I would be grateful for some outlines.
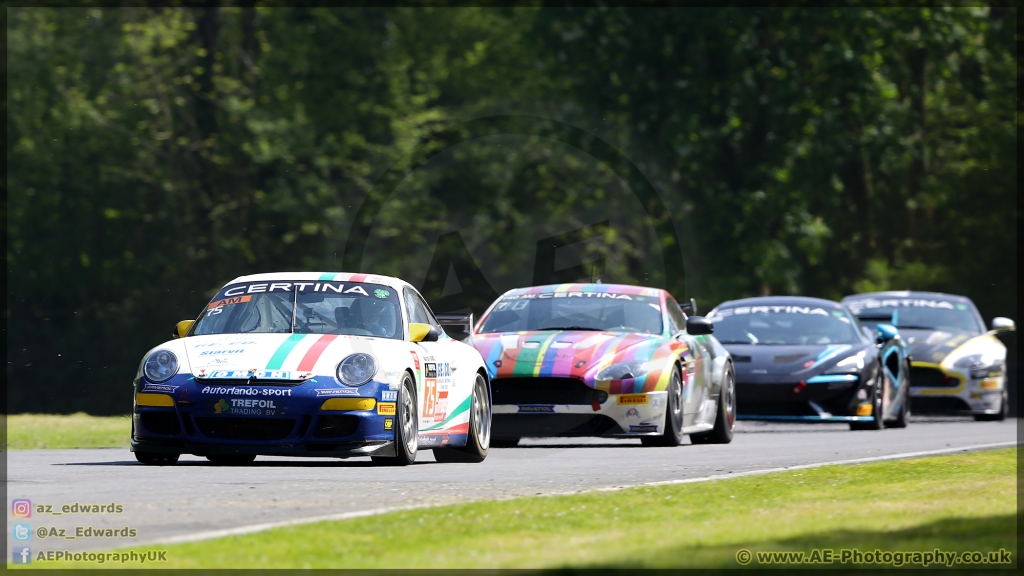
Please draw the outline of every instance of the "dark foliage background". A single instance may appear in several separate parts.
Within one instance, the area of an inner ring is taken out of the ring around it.
[[[280,270],[337,270],[345,263],[350,230],[368,230],[357,265],[422,285],[435,308],[483,310],[495,293],[539,279],[599,275],[603,280],[668,286],[680,298],[694,296],[705,311],[722,300],[760,294],[803,294],[834,298],[858,291],[911,288],[966,294],[986,316],[1016,316],[1016,153],[1016,8],[789,8],[655,9],[615,8],[234,8],[7,8],[7,411],[127,413],[132,405],[128,387],[144,352],[168,337],[175,321],[194,316],[217,287],[239,274]],[[513,114],[551,121],[543,133],[451,136],[475,119]],[[578,142],[583,131],[636,168],[631,175]],[[392,194],[374,199],[378,178],[397,175]],[[636,193],[642,181],[651,184],[661,202],[648,202]],[[383,209],[355,221],[368,197]],[[553,252],[539,269],[536,256],[548,241]],[[683,271],[669,256],[678,252],[682,243]]]

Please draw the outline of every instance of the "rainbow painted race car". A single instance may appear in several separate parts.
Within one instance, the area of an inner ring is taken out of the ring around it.
[[[515,446],[522,437],[557,436],[601,436],[639,438],[644,445],[675,446],[688,434],[693,443],[729,443],[733,435],[736,400],[733,367],[728,353],[711,334],[713,325],[701,317],[687,317],[675,299],[663,289],[597,283],[549,285],[511,290],[492,303],[467,341],[483,355],[492,385],[494,408],[492,435],[494,446]],[[695,312],[692,300],[688,307]]]
[[[963,296],[929,292],[894,291],[859,294],[845,297],[842,302],[865,324],[891,323],[906,338],[911,350],[910,388],[911,406],[915,413],[971,414],[977,420],[1003,420],[1008,415],[1009,402],[1006,380],[1006,346],[996,338],[996,334],[1015,331],[1015,323],[1009,318],[993,317],[990,331],[986,331],[981,316],[971,300]]]
[[[370,456],[375,463],[405,465],[414,462],[418,449],[433,449],[437,461],[481,462],[489,453],[491,406],[488,376],[478,351],[447,336],[419,293],[404,281],[383,276],[341,273],[276,273],[239,277],[223,287],[195,320],[179,322],[174,339],[152,349],[143,359],[136,376],[131,449],[143,464],[174,464],[182,453],[204,456],[214,463],[241,464],[251,462],[259,455],[326,457]],[[473,322],[469,316],[451,319],[453,324]]]

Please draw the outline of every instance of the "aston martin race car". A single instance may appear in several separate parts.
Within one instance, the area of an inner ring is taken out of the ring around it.
[[[701,317],[687,316],[672,296],[662,289],[597,283],[549,285],[517,289],[505,293],[490,306],[467,341],[483,355],[492,387],[494,403],[493,440],[495,446],[515,446],[522,437],[577,436],[601,436],[639,438],[644,445],[677,446],[688,434],[692,443],[729,443],[733,435],[735,407],[734,377],[730,356],[711,334],[713,326]],[[693,300],[686,306],[695,313]]]
[[[277,273],[238,277],[222,288],[195,319],[179,322],[172,340],[156,346],[143,357],[134,384],[135,390],[131,447],[138,461],[145,464],[174,464],[182,453],[204,456],[214,463],[245,464],[262,455],[325,457],[370,456],[375,464],[412,464],[419,449],[433,449],[436,460],[480,462],[488,455],[491,407],[488,374],[476,349],[448,337],[418,292],[402,280],[376,275],[339,273]]]
[[[841,303],[808,297],[759,297],[722,303],[708,314],[720,342],[731,354],[736,367],[738,419],[820,422],[848,422],[853,430],[880,429],[884,426],[906,427],[908,419],[907,385],[909,368],[907,349],[898,331],[890,325],[879,325],[874,332],[861,326],[856,318]]]
[[[1006,382],[1006,347],[994,335],[1015,330],[1014,321],[999,316],[992,320],[990,331],[985,331],[982,319],[974,304],[966,297],[939,293],[901,291],[858,294],[844,298],[843,303],[867,325],[883,322],[893,324],[906,339],[911,351],[910,392],[912,409],[918,413],[938,413],[971,414],[978,420],[1003,420],[1007,416],[1009,403]]]

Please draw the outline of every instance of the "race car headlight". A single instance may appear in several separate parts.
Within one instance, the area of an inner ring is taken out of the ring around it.
[[[959,359],[953,364],[954,368],[964,371],[969,371],[971,378],[978,379],[1001,375],[1004,370],[1004,365],[1001,359],[984,354],[979,353],[966,356]]]
[[[348,386],[356,387],[366,383],[376,374],[376,365],[373,357],[365,353],[355,353],[343,359],[337,368],[337,376],[339,381]]]
[[[167,350],[158,350],[149,355],[144,363],[143,372],[146,378],[153,383],[158,383],[166,381],[172,377],[177,373],[179,365],[175,354]]]
[[[860,372],[864,366],[864,351],[855,355],[846,358],[840,361],[834,366],[824,373],[832,374],[841,373],[843,374]]]
[[[597,374],[596,379],[601,381],[614,380],[619,380],[631,378],[636,378],[647,373],[647,367],[645,362],[634,361],[630,362],[625,362],[614,364],[602,370]]]

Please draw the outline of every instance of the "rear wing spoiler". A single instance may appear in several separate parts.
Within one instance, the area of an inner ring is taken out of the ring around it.
[[[435,314],[435,317],[442,326],[453,326],[461,328],[463,332],[469,333],[472,331],[473,327],[474,318],[472,313],[464,314]]]

